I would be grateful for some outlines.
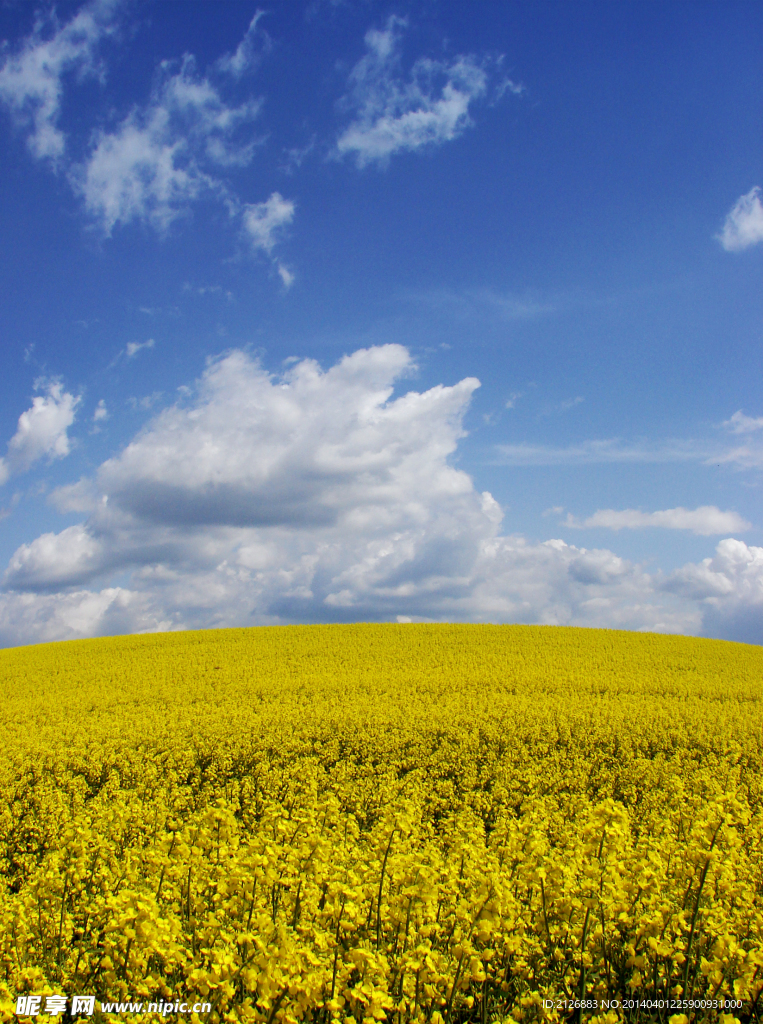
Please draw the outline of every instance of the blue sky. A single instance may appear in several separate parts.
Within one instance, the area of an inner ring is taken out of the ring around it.
[[[0,643],[8,645],[132,631],[295,622],[446,620],[571,624],[686,633],[763,643],[761,326],[763,322],[763,8],[750,3],[402,3],[97,2],[44,5],[7,1],[0,6],[1,280],[0,477]]]

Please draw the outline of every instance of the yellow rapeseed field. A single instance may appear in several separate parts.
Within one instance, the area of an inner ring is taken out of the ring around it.
[[[71,1019],[73,996],[96,997],[81,1019],[149,1020],[454,1024],[467,1021],[760,1021],[763,1011],[763,648],[682,637],[549,627],[458,625],[348,625],[204,631],[71,642],[0,651],[0,1020],[48,1020],[63,996]]]

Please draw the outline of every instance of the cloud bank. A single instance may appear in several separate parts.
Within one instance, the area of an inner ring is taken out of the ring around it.
[[[210,362],[193,390],[154,417],[119,454],[103,463],[94,476],[53,492],[58,509],[86,513],[81,522],[21,545],[9,560],[0,595],[0,642],[10,644],[142,630],[321,621],[430,620],[539,622],[697,633],[714,629],[727,636],[738,630],[763,639],[763,556],[734,538],[721,541],[715,557],[664,578],[605,550],[592,550],[555,540],[536,543],[501,533],[502,511],[489,492],[479,493],[468,475],[453,464],[470,399],[479,382],[473,378],[419,392],[401,386],[415,368],[408,350],[396,344],[355,351],[324,371],[314,360],[300,360],[278,377],[268,373],[246,352],[234,350]],[[684,511],[696,528],[707,510]]]

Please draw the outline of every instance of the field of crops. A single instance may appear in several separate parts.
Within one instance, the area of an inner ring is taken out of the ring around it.
[[[83,1019],[373,1023],[603,1020],[608,1021],[761,1020],[763,1011],[763,648],[688,638],[554,627],[409,625],[289,627],[145,635],[0,651],[0,1019],[51,1019],[52,996],[64,996],[69,1020],[74,995],[96,997]]]

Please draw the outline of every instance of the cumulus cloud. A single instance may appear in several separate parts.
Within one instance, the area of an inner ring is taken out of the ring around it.
[[[10,595],[0,593],[0,644],[5,646],[23,643],[50,642],[74,638],[140,632],[168,631],[175,625],[172,619],[158,619],[153,612],[148,595],[136,594],[117,587],[104,589],[98,592],[84,591],[46,595],[30,594]]]
[[[62,458],[70,453],[70,441],[67,429],[73,424],[80,398],[65,391],[59,381],[45,384],[45,394],[34,397],[31,408],[22,413],[19,418],[16,432],[9,442],[6,457],[0,460],[0,483],[4,483],[11,474],[25,472],[37,461],[43,458],[51,460]]]
[[[729,538],[721,541],[717,546],[714,557],[705,559],[699,564],[688,564],[674,572],[663,584],[663,589],[698,603],[702,611],[702,630],[708,635],[757,644],[763,643],[763,547],[749,546],[741,541]]]
[[[718,610],[708,596],[755,608],[754,568],[728,568],[731,541],[724,541],[722,568],[692,567],[665,579],[607,550],[592,550],[555,540],[536,542],[501,534],[502,510],[488,492],[478,493],[470,477],[452,463],[463,429],[463,418],[478,381],[471,378],[419,392],[400,387],[415,367],[407,350],[397,344],[356,351],[325,370],[312,360],[296,361],[280,377],[270,374],[244,351],[232,351],[210,362],[200,380],[175,403],[157,414],[119,454],[103,463],[95,476],[55,490],[50,501],[63,512],[82,511],[83,521],[58,533],[46,533],[16,549],[5,571],[0,602],[0,642],[7,644],[139,630],[295,622],[411,619],[540,622],[696,633]],[[707,588],[716,575],[734,580]]]
[[[455,448],[466,403],[478,382],[471,378],[451,387],[437,387],[420,396],[414,392],[389,402],[395,379],[412,368],[410,354],[400,345],[389,345],[353,353],[325,372],[312,360],[302,360],[276,381],[246,354],[237,350],[208,365],[193,401],[164,410],[119,456],[102,464],[97,481],[111,502],[142,519],[163,523],[241,526],[346,524],[360,516],[365,530],[378,519],[387,530],[392,523],[402,526],[422,514],[424,497],[413,501],[414,479],[433,496],[470,492],[469,477],[447,465],[445,459]]]
[[[574,528],[603,528],[618,531],[622,529],[638,529],[650,527],[685,530],[704,536],[743,531],[751,528],[751,524],[742,518],[738,513],[731,511],[723,511],[714,506],[702,506],[692,510],[680,507],[652,512],[644,512],[636,509],[614,510],[610,509],[598,510],[591,516],[581,521],[568,514],[565,525]]]
[[[395,152],[416,150],[429,145],[439,145],[458,137],[470,123],[469,108],[475,101],[486,96],[489,82],[489,64],[472,56],[458,56],[450,63],[424,58],[416,60],[407,79],[403,77],[401,66],[400,40],[407,21],[392,15],[383,29],[370,29],[365,36],[367,52],[350,73],[350,90],[341,105],[355,116],[337,140],[336,152],[338,156],[353,155],[359,168],[375,162],[383,166]]]
[[[90,75],[102,75],[103,71],[96,57],[98,45],[105,37],[113,35],[116,30],[115,16],[118,6],[117,0],[97,0],[85,6],[64,26],[58,26],[53,16],[47,20],[38,19],[33,32],[22,44],[18,51],[7,56],[0,68],[0,99],[10,110],[19,126],[26,129],[29,148],[36,157],[57,161],[65,152],[65,135],[58,126],[65,74],[76,72],[80,78]]]
[[[46,589],[53,590],[63,585],[70,585],[91,575],[93,566],[103,564],[102,543],[82,525],[78,524],[67,529],[58,534],[50,533],[43,534],[30,544],[22,545],[11,558],[6,575],[12,579],[23,579],[27,589]]]
[[[761,191],[759,187],[753,187],[749,193],[740,197],[726,218],[721,232],[718,238],[724,249],[728,251],[740,251],[754,245],[763,240],[763,206],[760,199]]]
[[[84,477],[75,483],[55,488],[48,498],[48,502],[61,513],[80,512],[92,512],[97,506],[99,498],[93,481]]]

